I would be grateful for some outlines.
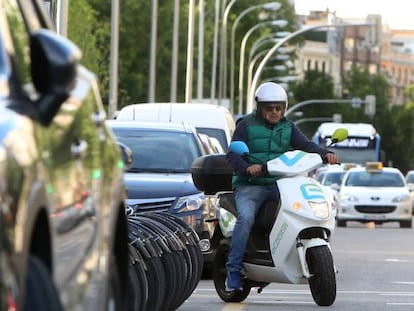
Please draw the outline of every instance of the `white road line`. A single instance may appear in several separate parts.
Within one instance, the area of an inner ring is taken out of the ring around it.
[[[368,294],[396,296],[400,295],[403,296],[414,296],[414,291],[392,291],[388,292],[382,291],[367,291],[361,290],[359,291],[337,291],[337,295],[339,294],[350,295],[361,294],[363,295]],[[264,289],[261,294],[257,294],[256,292],[252,291],[251,295],[262,295],[262,296],[278,294],[301,295],[311,295],[310,290],[268,290]],[[192,294],[198,294],[215,292],[215,289],[205,288],[199,288]],[[410,284],[414,284],[411,281]]]
[[[408,282],[398,281],[394,281],[390,283],[398,284],[413,285],[414,285],[414,282]]]
[[[400,305],[405,306],[405,305],[409,306],[414,305],[414,303],[385,303],[388,305]]]
[[[312,305],[316,304],[312,301],[313,302],[307,301],[291,301],[287,300],[279,301],[270,301],[258,300],[254,300],[250,303],[259,304],[269,304],[274,305],[278,304],[282,305],[290,304],[288,305],[295,304],[299,304],[301,305],[306,304]]]

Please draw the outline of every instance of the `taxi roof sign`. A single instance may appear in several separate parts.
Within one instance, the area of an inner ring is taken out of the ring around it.
[[[366,163],[365,167],[367,171],[372,172],[378,172],[382,171],[383,167],[383,163],[381,162],[366,162]]]
[[[360,166],[356,163],[352,163],[348,162],[350,163],[343,163],[343,165],[342,165],[344,170],[348,170],[355,167]]]

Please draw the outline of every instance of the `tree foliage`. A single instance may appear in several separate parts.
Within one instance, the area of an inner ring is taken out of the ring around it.
[[[335,113],[341,113],[343,122],[372,122],[382,137],[382,147],[386,153],[387,161],[404,170],[414,167],[412,157],[414,145],[413,125],[414,111],[413,87],[407,89],[409,101],[405,107],[390,107],[388,97],[389,86],[385,77],[380,74],[371,74],[364,68],[355,67],[345,75],[343,87],[347,90],[347,98],[358,97],[362,99],[371,94],[376,96],[376,115],[371,119],[363,113],[364,108],[353,108],[349,105],[332,105],[324,107],[317,105],[303,109],[306,117],[330,117]],[[148,101],[149,87],[150,55],[152,14],[152,1],[124,0],[120,2],[119,31],[118,88],[118,109],[133,102],[144,102]],[[68,24],[68,36],[83,50],[83,63],[97,74],[105,104],[108,103],[109,91],[111,33],[111,2],[98,0],[70,0]],[[156,101],[169,101],[171,96],[171,79],[174,0],[158,0],[156,47],[156,84],[155,97]],[[297,17],[294,9],[289,0],[280,0],[282,7],[274,12],[252,11],[241,19],[236,31],[235,42],[235,70],[231,74],[228,70],[227,85],[229,85],[230,75],[234,73],[236,84],[238,78],[241,41],[246,33],[257,23],[268,20],[285,19],[290,23],[283,29],[268,27],[262,27],[253,33],[247,42],[246,55],[260,38],[280,30],[294,32],[297,28]],[[334,98],[332,78],[317,72],[307,71],[304,80],[292,85],[290,89],[293,95],[290,99],[290,105],[305,100],[319,98]],[[215,24],[215,8],[216,0],[204,0],[205,6],[203,62],[203,97],[210,97],[213,67]],[[178,62],[177,89],[177,101],[184,101],[186,80],[188,29],[188,1],[179,1]],[[230,59],[231,27],[243,11],[255,5],[268,3],[268,0],[239,0],[234,2],[228,17],[226,60]],[[198,71],[198,1],[194,1],[197,3],[194,36],[193,83],[193,99],[196,95]],[[303,37],[298,37],[289,43],[301,45]],[[311,134],[315,125],[308,124],[309,128],[305,129]],[[220,81],[217,78],[215,87],[217,96]],[[267,78],[274,73],[266,72],[261,79]],[[272,47],[270,43],[262,46],[268,49]],[[220,68],[216,67],[216,78]],[[230,97],[229,89],[225,96]]]
[[[290,84],[289,89],[291,96],[292,107],[297,103],[303,102],[307,100],[324,99],[335,99],[334,90],[333,78],[329,75],[316,70],[309,70],[305,72],[303,80],[297,81]],[[326,104],[318,104],[312,105],[303,106],[301,118],[320,118],[325,117],[327,118],[332,117],[333,113],[338,113],[338,107]],[[320,123],[321,122],[305,122],[300,125],[301,130],[310,138],[316,130]],[[290,118],[295,119],[295,115]]]
[[[153,17],[152,12],[152,1],[120,0],[118,80],[118,108],[134,102],[144,102],[148,101],[149,90],[151,31]],[[90,68],[97,72],[103,91],[104,102],[108,103],[108,92],[110,60],[111,14],[111,3],[97,0],[71,0],[69,16],[69,35],[85,52],[84,63]],[[158,0],[157,21],[155,75],[155,101],[169,101],[171,97],[171,82],[174,0]],[[213,66],[213,55],[215,28],[215,8],[216,0],[205,0],[204,25],[202,93],[203,97],[210,98]],[[179,15],[177,80],[177,101],[184,101],[185,96],[188,38],[188,21],[189,1],[179,1],[180,5]],[[247,14],[238,27],[235,42],[238,48],[236,58],[239,59],[239,48],[242,37],[248,30],[263,19],[267,20],[284,18],[290,22],[286,30],[293,30],[296,26],[296,17],[294,9],[288,0],[281,0],[282,7],[275,12],[269,12],[265,14],[260,10]],[[228,18],[227,41],[227,60],[229,59],[230,35],[231,26],[242,11],[254,5],[269,3],[267,0],[258,0],[253,3],[248,0],[238,0],[232,7]],[[199,2],[196,0],[196,9],[194,29],[193,71],[192,98],[196,97],[198,73],[199,42],[198,31],[199,20],[198,7]],[[254,41],[261,36],[272,31],[269,27],[263,27],[252,35],[247,48],[251,48]],[[216,94],[220,82],[216,77]],[[234,71],[238,73],[238,61]],[[215,74],[219,73],[218,66]]]
[[[404,172],[405,172],[414,168],[414,161],[413,157],[414,151],[414,96],[413,98],[414,85],[409,85],[406,90],[406,93],[408,100],[407,104],[403,107],[395,107],[390,111],[388,111],[388,119],[392,122],[393,136],[388,136],[392,144],[389,153],[392,160],[392,164],[400,168]]]
[[[83,54],[82,63],[88,68],[96,74],[99,82],[102,94],[107,98],[109,82],[109,51],[107,43],[110,38],[110,20],[100,18],[99,12],[92,2],[84,0],[71,0],[69,5],[68,24],[68,37],[79,46]]]

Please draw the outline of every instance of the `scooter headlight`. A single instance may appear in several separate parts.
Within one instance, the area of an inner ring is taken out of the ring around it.
[[[323,219],[330,217],[329,216],[329,205],[327,201],[317,202],[310,201],[308,202],[313,211],[315,216],[320,218]]]

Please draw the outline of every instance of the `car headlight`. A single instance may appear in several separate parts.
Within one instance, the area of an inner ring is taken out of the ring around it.
[[[205,197],[205,195],[201,193],[198,194],[180,197],[174,207],[174,210],[178,212],[187,212],[196,210],[200,209],[203,204]]]
[[[357,202],[359,201],[358,197],[357,197],[353,195],[345,194],[341,196],[340,195],[340,200],[343,201],[353,202]]]
[[[328,218],[329,216],[329,205],[327,201],[320,202],[316,202],[310,201],[308,202],[313,211],[315,216],[320,218],[323,219]]]
[[[410,198],[408,194],[404,194],[393,198],[392,201],[394,203],[396,203],[408,201],[410,200]]]

